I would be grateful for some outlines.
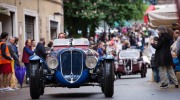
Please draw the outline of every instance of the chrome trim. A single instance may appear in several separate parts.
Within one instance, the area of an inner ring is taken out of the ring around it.
[[[72,65],[72,50],[70,50],[71,56],[71,72],[70,76],[71,80],[70,83],[73,83],[73,78]],[[71,42],[72,42],[72,41],[71,40]]]
[[[84,56],[83,51],[76,49],[71,48],[67,50],[65,50],[62,52],[60,54],[60,67],[62,75],[64,76],[63,72],[62,71],[62,62],[61,61],[62,61],[61,57],[63,57],[61,55],[66,52],[69,52],[70,50],[71,56],[71,75],[70,73],[71,80],[69,81],[65,78],[65,80],[69,82],[72,83],[73,83],[79,80],[80,76],[81,76],[83,71],[83,67],[84,59],[83,60]],[[75,81],[73,81],[73,74],[72,70],[73,68],[72,61],[72,57],[73,51],[80,52],[82,55],[82,62],[81,73],[77,80]]]
[[[123,60],[123,64],[124,66],[125,72],[129,73],[128,74],[132,72],[133,66],[133,60],[132,62],[133,59],[127,59]],[[131,68],[127,68],[127,64],[129,60],[130,60],[131,64],[129,67]],[[126,60],[128,60],[128,61],[124,61]],[[130,70],[129,71],[129,69],[130,69]]]

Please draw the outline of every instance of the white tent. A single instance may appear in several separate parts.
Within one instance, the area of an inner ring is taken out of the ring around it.
[[[177,23],[178,21],[177,10],[176,5],[170,5],[163,8],[160,8],[160,9],[148,12],[149,22],[149,26],[153,28],[157,27],[161,25],[170,26],[171,28],[172,24],[173,23]]]

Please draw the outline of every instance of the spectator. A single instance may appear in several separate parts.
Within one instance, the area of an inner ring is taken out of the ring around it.
[[[122,43],[122,50],[126,50],[126,49],[130,48],[130,44],[127,40],[123,40],[121,41]]]
[[[116,45],[115,45],[113,40],[112,40],[108,42],[108,45],[106,49],[106,53],[111,54],[114,56],[116,55]]]
[[[13,59],[10,55],[10,54],[7,44],[5,42],[7,41],[8,37],[9,34],[5,32],[3,32],[2,34],[1,32],[1,36],[0,49],[1,47],[0,52],[0,92],[7,91],[14,91],[14,89],[10,88],[10,82],[12,75],[12,71],[11,60],[13,60]],[[6,83],[6,85],[7,86],[3,86],[4,83]],[[4,81],[6,80],[6,82]]]
[[[151,59],[151,67],[153,72],[154,82],[158,83],[159,82],[160,82],[159,74],[159,70],[158,67],[155,63],[155,50],[152,46],[152,44],[151,46],[149,41],[149,45],[148,46]],[[158,40],[158,37],[150,36],[150,40],[149,38],[150,41],[156,40]]]
[[[12,70],[15,70],[14,69],[18,64],[19,66],[19,59],[18,55],[15,51],[13,47],[13,46],[15,42],[15,38],[14,37],[10,37],[9,39],[9,43],[7,44],[8,46],[11,57],[13,57],[14,61],[14,66],[12,66]],[[11,87],[11,88],[18,89],[20,88],[17,88],[17,83],[16,85],[17,81],[16,80],[14,71],[13,71],[11,81],[11,85],[10,83]]]
[[[177,40],[180,35],[180,34],[179,30],[175,30],[173,34],[174,40],[174,42],[171,46],[171,50],[172,56],[177,56],[176,53],[177,47],[176,49]]]
[[[36,55],[40,57],[40,59],[41,57],[43,61],[44,60],[45,61],[48,53],[50,52],[46,52],[46,50],[44,46],[45,44],[45,38],[40,38],[40,40],[37,45],[35,53],[36,53]],[[49,70],[47,65],[44,61],[44,66],[43,67],[47,69],[48,73],[50,73],[50,70]]]
[[[178,58],[177,57],[176,50],[177,50],[176,46],[177,48],[176,44],[177,46],[177,40],[180,35],[180,34],[179,30],[175,30],[173,34],[174,39],[174,43],[171,45],[171,53],[173,58],[173,62],[175,66],[175,72],[178,71],[180,71],[180,63]]]
[[[35,53],[44,60],[46,59],[47,54],[44,46],[45,44],[45,38],[40,38],[40,40],[37,45]]]
[[[98,44],[98,48],[97,51],[99,55],[100,58],[105,54],[104,49],[104,43],[103,42],[99,42]]]
[[[15,38],[11,37],[9,39],[9,43],[7,43],[11,57],[15,60],[15,63],[16,61],[18,65],[19,63],[19,59],[17,54],[14,50],[13,45],[15,41]]]
[[[14,36],[15,40],[12,46],[13,48],[13,49],[18,57],[21,55],[19,55],[18,46],[17,48],[18,40],[19,40],[16,36],[15,38]]]
[[[171,42],[170,44],[172,37],[171,39],[171,35],[168,33],[168,29],[164,26],[160,26],[158,27],[159,35],[159,39],[156,41],[158,42],[152,41],[151,44],[156,50],[155,55],[155,63],[159,68],[160,77],[161,81],[161,86],[159,87],[167,87],[168,85],[168,78],[166,74],[167,73],[168,73],[171,79],[175,85],[175,88],[179,88],[177,79],[174,72],[172,67],[173,63],[170,49]]]
[[[129,40],[130,38],[130,45],[132,46],[136,46],[136,38],[134,33],[132,32],[130,35]]]
[[[89,41],[90,45],[94,44],[95,42],[94,43],[94,38],[92,37],[91,36]]]
[[[46,51],[51,52],[49,51],[53,51],[53,41],[51,41],[47,44]]]
[[[26,83],[27,85],[29,80],[30,74],[29,69],[30,63],[29,58],[32,54],[33,55],[34,52],[32,50],[31,43],[32,43],[30,39],[27,39],[25,43],[25,47],[23,49],[22,61],[24,64],[26,68]]]
[[[36,45],[36,41],[35,40],[31,40],[32,46],[32,51],[35,51]]]

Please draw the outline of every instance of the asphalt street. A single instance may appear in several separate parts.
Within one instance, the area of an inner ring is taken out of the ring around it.
[[[140,78],[140,75],[122,76],[122,79],[119,79],[115,81],[115,87],[114,96],[111,98],[105,98],[104,94],[101,91],[100,87],[85,87],[69,89],[70,88],[50,88],[52,87],[45,88],[45,94],[39,98],[41,99],[39,100],[98,100],[96,99],[105,100],[180,100],[180,89],[178,89],[174,88],[174,85],[170,85],[169,88],[165,89],[161,89],[159,86],[160,84],[150,82],[151,78],[151,69],[148,69],[147,77],[145,78]],[[0,93],[0,100],[31,100],[31,99],[28,86],[24,85],[23,88],[12,92],[6,92]]]

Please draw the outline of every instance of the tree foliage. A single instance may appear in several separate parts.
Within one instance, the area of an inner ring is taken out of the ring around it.
[[[86,37],[87,37],[87,30],[89,27],[90,31],[90,35],[93,36],[95,31],[95,28],[98,27],[100,21],[104,20],[109,26],[113,27],[115,21],[118,22],[123,20],[127,20],[136,19],[142,18],[143,12],[143,5],[142,0],[70,0],[66,2],[64,2],[64,11],[65,27],[68,31],[71,36],[76,35],[77,35],[78,31],[78,30],[82,30],[83,36]]]

